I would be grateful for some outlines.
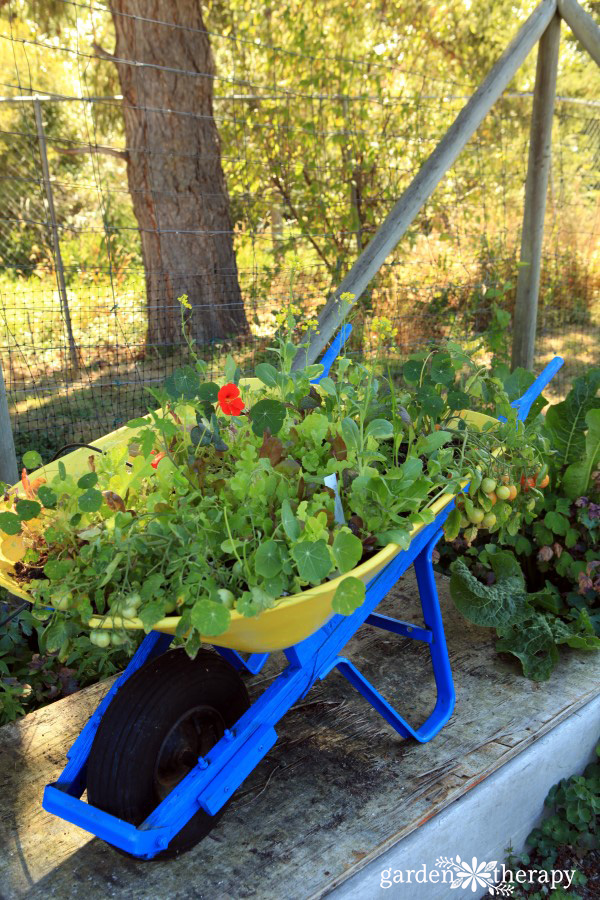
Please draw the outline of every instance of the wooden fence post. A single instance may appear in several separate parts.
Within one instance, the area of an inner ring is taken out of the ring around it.
[[[398,243],[425,203],[457,158],[496,101],[502,94],[534,46],[539,41],[556,12],[558,0],[543,0],[527,20],[483,82],[460,112],[456,119],[395,205],[320,313],[318,324],[308,335],[309,347],[298,350],[292,368],[297,369],[317,359],[356,301]],[[343,293],[354,294],[354,302],[339,300]]]
[[[600,67],[600,28],[593,19],[581,6],[576,0],[558,0],[559,13],[568,25],[577,39]]]
[[[12,485],[18,481],[18,468],[8,404],[8,399],[6,391],[2,368],[1,359],[0,361],[0,480]]]
[[[548,177],[551,163],[552,130],[560,37],[560,16],[555,14],[539,43],[531,122],[530,139],[521,243],[521,251],[513,326],[512,359],[512,368],[519,366],[532,370],[534,363],[536,329]]]

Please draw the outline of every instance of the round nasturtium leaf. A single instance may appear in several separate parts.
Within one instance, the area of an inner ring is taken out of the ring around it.
[[[267,540],[260,544],[255,555],[255,569],[257,574],[268,578],[272,578],[280,572],[282,567],[282,561],[278,543],[274,540]]]
[[[85,513],[97,512],[102,506],[103,498],[102,493],[92,488],[90,488],[82,493],[79,497],[78,504],[80,510]]]
[[[418,383],[420,379],[423,365],[422,361],[414,360],[408,360],[404,365],[402,371],[403,377],[405,381],[411,384]]]
[[[320,539],[314,542],[304,541],[299,543],[292,547],[291,553],[296,562],[300,578],[313,584],[319,584],[328,575],[332,568],[332,563],[328,547],[324,539]]]
[[[191,621],[194,627],[202,634],[206,636],[214,636],[219,635],[226,631],[231,618],[230,611],[223,605],[207,599],[202,599],[197,601],[191,611]]]
[[[455,376],[455,372],[451,357],[448,353],[439,352],[434,355],[431,366],[431,377],[434,382],[448,386],[454,382]]]
[[[93,487],[97,484],[98,480],[98,475],[94,472],[90,472],[80,477],[77,483],[78,487],[85,490]]]
[[[343,574],[351,570],[357,565],[361,558],[363,550],[362,543],[358,537],[348,532],[339,532],[335,537],[332,549],[335,560],[339,571]]]
[[[283,403],[273,399],[265,398],[254,405],[250,411],[250,416],[254,433],[260,436],[267,430],[273,435],[277,433],[281,428],[284,422],[286,413],[286,409]]]
[[[360,580],[352,576],[348,576],[341,581],[336,590],[332,602],[332,608],[334,612],[344,615],[350,615],[364,602],[366,594],[366,589],[364,583]]]
[[[211,403],[211,404],[216,402],[218,398],[219,388],[217,384],[213,382],[206,382],[199,385],[197,393],[198,399],[203,402]]]
[[[169,397],[176,400],[180,398],[192,400],[196,397],[201,383],[198,373],[190,366],[185,366],[173,372],[164,382],[164,387]]]
[[[26,452],[23,456],[23,464],[27,469],[31,470],[39,468],[43,463],[42,457],[36,450],[31,450]]]
[[[424,414],[434,418],[440,416],[444,410],[445,406],[443,399],[431,385],[425,385],[416,390],[416,398],[421,407]]]
[[[37,495],[44,507],[48,509],[52,509],[56,507],[58,498],[54,490],[46,485],[42,485],[38,490]]]
[[[41,504],[35,501],[22,499],[16,503],[16,512],[19,518],[23,521],[27,521],[36,517],[41,511]]]
[[[21,530],[21,519],[12,512],[6,511],[1,513],[0,514],[0,531],[11,536],[19,534]]]

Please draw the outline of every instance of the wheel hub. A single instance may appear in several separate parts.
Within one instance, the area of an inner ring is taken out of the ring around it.
[[[218,741],[223,736],[226,727],[223,719],[217,710],[213,707],[202,705],[187,711],[171,728],[163,741],[158,754],[154,775],[154,780],[158,796],[161,800],[165,798],[198,762],[198,758],[205,755]]]

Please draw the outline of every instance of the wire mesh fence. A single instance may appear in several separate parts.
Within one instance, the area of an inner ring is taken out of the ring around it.
[[[267,350],[277,311],[293,297],[309,318],[335,287],[458,113],[480,78],[482,67],[450,67],[446,54],[403,37],[381,17],[368,26],[345,4],[321,4],[309,22],[293,4],[261,13],[236,0],[225,8],[212,3],[204,22],[198,4],[155,4],[154,16],[132,0],[105,7],[58,0],[52,7],[61,29],[35,26],[24,0],[2,6],[0,53],[5,74],[0,105],[0,349],[18,453],[31,446],[50,453],[67,443],[90,440],[144,411],[149,399],[144,387],[155,385],[186,358],[178,297],[187,294],[193,309],[186,326],[215,374],[231,352],[248,368]],[[470,342],[493,322],[493,305],[512,310],[517,273],[531,106],[530,65],[497,105],[361,299],[352,352],[367,352],[370,319],[385,314],[397,329],[394,359],[449,335]],[[563,64],[573,96],[557,98],[537,341],[538,363],[559,352],[568,361],[556,391],[560,392],[588,365],[600,363],[600,123],[600,104],[587,98],[594,89],[570,45]]]

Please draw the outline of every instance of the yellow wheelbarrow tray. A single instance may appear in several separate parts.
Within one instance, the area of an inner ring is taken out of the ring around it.
[[[206,643],[247,653],[265,653],[290,647],[313,634],[333,616],[332,601],[337,587],[344,578],[352,575],[367,584],[389,564],[402,549],[398,544],[390,543],[350,572],[319,585],[280,599],[274,607],[254,617],[246,617],[232,609],[228,630],[217,636],[206,636]],[[26,587],[15,579],[13,566],[2,554],[0,544],[0,585],[19,597],[32,602],[32,598]],[[124,426],[93,442],[93,446],[105,451],[133,442],[139,430]],[[140,618],[125,619],[108,616],[93,616],[88,625],[93,628],[144,630]],[[79,448],[61,459],[68,473],[75,476],[85,474],[88,470],[89,448]],[[489,423],[497,424],[497,420],[478,412],[464,411],[458,414],[469,423],[480,428]],[[167,616],[153,626],[154,631],[174,635],[180,620],[180,616]],[[38,477],[52,478],[59,468],[56,461],[28,475],[32,481]],[[435,516],[453,502],[455,495],[449,494],[439,498],[429,507]],[[247,379],[244,384],[251,389],[259,386],[257,379]],[[411,540],[426,527],[424,523],[412,529]]]

